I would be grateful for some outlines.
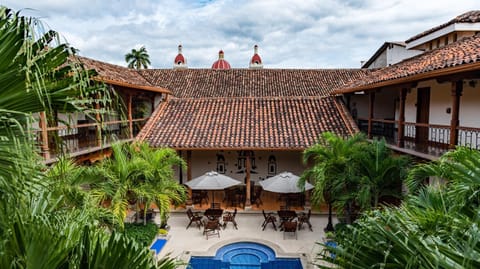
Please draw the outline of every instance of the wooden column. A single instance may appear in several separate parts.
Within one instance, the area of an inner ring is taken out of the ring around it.
[[[245,154],[246,159],[245,162],[246,180],[246,193],[245,208],[251,208],[251,192],[250,188],[251,184],[250,176],[251,164],[250,155],[250,151],[246,151]]]
[[[46,160],[50,159],[50,155],[49,148],[48,139],[47,122],[45,112],[40,112],[39,117],[39,125],[41,129],[41,135],[40,133],[41,139],[41,151],[42,157]]]
[[[187,161],[186,159],[187,165],[187,181],[193,180],[192,179],[192,154],[191,150],[187,150],[186,153],[187,157],[186,155]],[[189,187],[188,190],[188,196],[192,201],[192,191]]]
[[[95,104],[96,114],[95,113],[96,125],[96,144],[99,148],[102,144],[102,134],[101,121],[101,117],[99,112],[100,110],[100,104],[98,100]],[[99,98],[99,96],[97,96],[97,101]]]
[[[129,127],[130,135],[130,139],[133,139],[133,129],[132,112],[132,98],[133,100],[132,94],[129,93],[128,96],[128,117]]]
[[[450,135],[450,139],[449,148],[454,149],[456,146],[458,142],[458,136],[459,116],[460,96],[462,95],[463,89],[463,82],[464,81],[461,80],[457,81],[453,81],[451,85],[452,104],[451,113]]]
[[[369,108],[368,125],[368,133],[367,135],[370,140],[372,137],[372,127],[374,112],[374,106],[375,96],[375,92],[370,92],[369,97]]]
[[[182,184],[183,184],[183,170],[182,166],[179,166],[179,183]],[[180,150],[176,152],[178,153],[176,154],[178,154],[181,159],[182,157],[182,151]]]
[[[397,146],[403,148],[404,146],[404,137],[405,117],[405,106],[407,89],[403,87],[400,91],[399,102],[399,112],[398,129]]]

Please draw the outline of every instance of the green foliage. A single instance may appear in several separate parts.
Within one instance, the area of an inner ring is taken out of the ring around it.
[[[87,196],[81,190],[82,181],[70,162],[61,162],[49,170],[40,162],[37,153],[33,147],[37,142],[31,127],[35,120],[31,115],[44,111],[48,119],[53,117],[53,111],[65,112],[82,111],[88,116],[93,111],[92,102],[108,101],[108,96],[101,87],[89,80],[90,72],[74,61],[68,61],[74,50],[67,45],[58,43],[57,33],[53,31],[44,32],[40,22],[34,19],[21,16],[4,7],[0,7],[0,198],[0,268],[118,268],[175,268],[176,261],[166,257],[158,265],[148,250],[129,239],[115,232],[109,232],[100,224],[98,207],[92,207]],[[97,97],[94,101],[89,97],[93,94]]]
[[[337,231],[338,248],[329,250],[336,254],[336,260],[331,260],[328,256],[320,255],[319,259],[331,262],[342,268],[480,268],[480,231],[479,227],[480,183],[480,151],[460,148],[455,151],[447,153],[437,161],[418,165],[409,173],[408,184],[411,194],[399,208],[387,208],[372,211],[365,215],[353,225],[349,225],[346,229],[341,232]],[[429,176],[438,176],[448,181],[440,187],[425,186],[421,184]]]
[[[142,67],[146,69],[150,63],[149,56],[148,52],[144,46],[142,46],[139,50],[133,49],[132,48],[131,52],[126,54],[125,56],[125,60],[128,64],[129,69],[130,68],[141,69]]]
[[[140,244],[141,245],[147,247],[152,243],[156,236],[158,231],[158,229],[156,225],[152,223],[147,223],[146,225],[134,223],[126,223],[125,225],[124,234],[128,237],[134,240]]]
[[[186,189],[177,182],[173,180],[174,174],[172,167],[175,165],[184,165],[183,161],[172,149],[153,149],[144,143],[123,144],[117,143],[112,145],[113,154],[113,158],[107,159],[90,168],[87,174],[92,180],[91,188],[91,192],[97,203],[102,205],[109,204],[108,208],[113,214],[114,218],[113,222],[118,223],[122,227],[130,204],[134,205],[139,214],[141,209],[146,221],[145,216],[150,205],[154,204],[159,210],[162,220],[166,219],[170,210],[170,205],[183,203],[186,198]]]
[[[304,151],[304,163],[307,164],[313,161],[313,166],[304,172],[299,184],[303,184],[307,179],[315,185],[312,200],[316,205],[322,202],[332,203],[338,214],[346,217],[347,223],[351,223],[357,215],[358,211],[362,211],[378,207],[381,202],[388,198],[401,198],[401,184],[406,176],[410,161],[407,157],[394,156],[387,147],[384,140],[375,140],[370,143],[366,141],[364,136],[360,134],[346,139],[330,133],[323,133],[322,138],[323,144],[317,144]]]

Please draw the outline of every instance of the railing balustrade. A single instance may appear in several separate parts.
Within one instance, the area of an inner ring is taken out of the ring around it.
[[[403,147],[420,152],[438,156],[449,150],[450,146],[451,129],[449,125],[429,124],[422,123],[404,122],[404,140]],[[397,145],[399,137],[398,131],[399,121],[377,119],[372,119],[371,137],[384,137],[389,144]],[[480,128],[464,127],[458,127],[457,146],[463,146],[474,149],[480,149]],[[361,132],[368,133],[368,119],[360,118],[356,121]]]
[[[122,120],[120,121],[113,121],[97,123],[90,123],[65,126],[48,127],[47,129],[48,151],[51,159],[61,152],[73,153],[91,149],[112,143],[112,142],[130,139],[130,135],[129,120]],[[133,119],[133,133],[132,137],[135,137],[140,131],[145,124],[148,118],[144,118],[140,119]],[[36,135],[39,146],[42,142],[41,137],[42,130],[37,130]],[[100,129],[100,133],[96,131]]]

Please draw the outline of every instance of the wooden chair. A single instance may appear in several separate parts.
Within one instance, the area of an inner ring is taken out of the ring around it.
[[[200,226],[202,226],[202,216],[198,215],[198,212],[192,212],[192,211],[189,207],[186,212],[188,217],[190,221],[186,228],[187,229],[189,228],[191,224],[195,222],[200,230]]]
[[[203,233],[206,235],[207,241],[209,236],[216,235],[219,237],[220,237],[220,223],[218,219],[216,220],[206,220],[204,224],[204,229]]]
[[[275,224],[276,220],[276,217],[272,214],[274,213],[265,213],[265,212],[263,209],[262,211],[264,217],[264,221],[262,225],[262,230],[266,230],[265,229],[269,222],[270,223],[272,224],[276,232],[277,229]]]
[[[237,213],[237,209],[235,208],[234,212],[226,212],[223,216],[223,228],[225,229],[227,225],[228,222],[232,222],[234,226],[235,229],[238,229],[237,222],[236,224],[235,218]]]
[[[285,240],[285,235],[287,232],[294,233],[296,239],[298,239],[297,234],[297,225],[298,225],[297,221],[285,221],[283,224],[283,237]]]
[[[312,231],[313,233],[312,224],[310,222],[311,210],[308,210],[308,214],[302,213],[298,216],[299,225],[298,223],[298,229],[301,229],[303,226],[303,224],[307,224],[311,232]]]

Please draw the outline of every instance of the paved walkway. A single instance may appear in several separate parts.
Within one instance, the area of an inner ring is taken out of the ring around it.
[[[176,257],[188,262],[190,255],[199,256],[214,256],[217,249],[224,245],[235,242],[244,241],[250,241],[263,243],[275,250],[277,257],[300,257],[304,268],[313,268],[311,261],[321,249],[315,242],[321,242],[324,235],[323,229],[327,223],[327,216],[312,214],[311,219],[311,223],[313,227],[313,233],[308,229],[307,225],[297,232],[299,238],[296,240],[294,235],[287,233],[285,239],[283,233],[279,230],[275,231],[270,223],[263,232],[261,226],[264,219],[261,212],[239,212],[236,217],[238,227],[237,231],[230,222],[225,229],[220,231],[220,237],[212,236],[207,239],[203,234],[203,228],[198,228],[194,223],[186,230],[189,221],[185,212],[172,212],[168,222],[170,229],[167,243],[158,256],[162,256],[168,254],[172,257]],[[279,223],[277,219],[277,227]]]

